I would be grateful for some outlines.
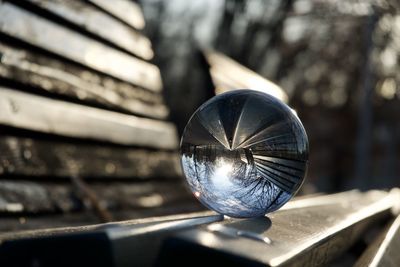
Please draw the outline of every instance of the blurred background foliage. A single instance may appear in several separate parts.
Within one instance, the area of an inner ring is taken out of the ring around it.
[[[156,56],[155,60],[161,69],[167,102],[171,109],[171,118],[178,126],[180,134],[189,117],[198,106],[214,94],[209,91],[211,80],[200,53],[201,49],[212,48],[223,53],[281,86],[289,96],[289,105],[296,110],[308,133],[310,144],[310,161],[306,184],[303,188],[303,193],[312,193],[318,191],[333,192],[354,188],[367,189],[400,186],[400,84],[400,3],[396,0],[240,0],[200,0],[196,1],[174,0],[140,0],[147,21],[146,33],[153,43]]]

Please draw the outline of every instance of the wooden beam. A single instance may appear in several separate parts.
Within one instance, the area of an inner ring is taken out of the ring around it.
[[[146,37],[107,14],[87,3],[82,1],[64,1],[42,0],[29,0],[29,1],[42,8],[55,14],[84,29],[101,37],[106,40],[111,42],[124,49],[144,59],[148,60],[153,57],[153,53],[150,41]],[[133,15],[131,13],[129,17],[130,19]],[[106,1],[108,4],[110,1]]]
[[[85,209],[84,196],[72,183],[64,182],[65,183],[37,182],[20,180],[0,179],[0,212],[10,214],[32,213],[37,214],[41,213],[72,212],[82,211]],[[126,210],[131,210],[145,208],[153,208],[171,205],[178,202],[194,200],[181,181],[178,180],[174,182],[164,182],[148,181],[140,183],[117,182],[109,183],[91,183],[87,185],[96,195],[100,203],[109,211]]]
[[[170,123],[137,117],[132,115],[128,115],[119,113],[46,98],[16,91],[6,88],[0,86],[0,124],[20,128],[51,134],[70,137],[100,140],[123,145],[132,145],[157,148],[160,149],[174,149],[178,148],[178,142],[177,133],[174,125]]]
[[[211,77],[215,86],[215,93],[220,94],[230,90],[241,89],[251,89],[263,92],[271,95],[286,103],[288,102],[288,96],[279,86],[266,79],[257,73],[245,67],[228,57],[220,53],[211,50],[207,50],[203,52],[210,67],[210,71]]]
[[[39,234],[44,232],[47,233],[52,230],[61,232],[67,228],[78,228],[82,231],[87,228],[94,227],[93,224],[101,223],[98,217],[92,212],[88,211],[89,212],[77,212],[61,214],[43,214],[40,216],[32,216],[28,217],[24,216],[3,216],[1,220],[0,229],[0,243],[3,236],[9,238],[15,237],[16,238],[23,237],[25,234],[35,232]],[[113,211],[114,220],[129,220],[146,218],[153,219],[153,216],[163,216],[180,213],[184,212],[193,212],[205,209],[196,201],[185,201],[176,203],[173,205],[154,208],[142,209],[135,209],[123,211]],[[103,223],[100,227],[104,227]]]
[[[0,136],[0,176],[14,175],[21,176],[32,177],[32,179],[40,179],[40,177],[51,177],[55,178],[77,176],[87,179],[97,178],[98,179],[130,179],[139,180],[151,178],[173,179],[182,176],[181,171],[178,152],[156,151],[152,151],[141,149],[118,147],[107,145],[83,144],[78,144],[56,141],[49,141],[27,138],[8,136]]]
[[[364,252],[360,258],[359,258],[354,266],[357,267],[361,267],[365,266],[374,267],[382,266],[389,267],[393,267],[400,266],[400,256],[399,252],[400,240],[400,215],[398,215],[397,218],[392,221],[372,243]]]
[[[145,21],[141,10],[138,4],[133,1],[123,0],[116,0],[112,1],[106,0],[88,0],[92,3],[113,15],[126,23],[131,26],[138,29],[143,29],[145,25]]]
[[[106,78],[75,65],[64,62],[60,62],[49,57],[31,52],[25,49],[15,48],[5,45],[0,42],[0,52],[2,55],[2,59],[0,63],[0,77],[12,80],[35,87],[48,92],[71,97],[81,100],[98,104],[115,109],[126,111],[148,117],[163,119],[167,117],[168,113],[168,109],[163,103],[162,96],[153,92],[136,87],[110,78]]]
[[[0,32],[56,54],[99,71],[117,78],[157,92],[161,91],[162,86],[160,74],[159,70],[156,66],[105,45],[99,42],[52,22],[11,4],[6,2],[0,3]]]
[[[39,238],[9,241],[5,241],[2,245],[0,253],[0,264],[3,266],[24,266],[28,265],[34,260],[44,267],[51,267],[56,266],[65,267],[69,266],[84,267],[88,266],[107,267],[148,266],[156,266],[156,260],[165,238],[173,233],[223,220],[223,215],[214,215],[212,216],[200,217],[159,223],[155,223],[150,225],[138,225],[134,227],[122,227],[117,225],[94,232],[80,233]],[[64,246],[69,253],[65,253]]]
[[[255,266],[323,266],[353,244],[369,226],[378,220],[389,217],[391,213],[391,209],[399,203],[399,192],[369,191],[364,193],[352,191],[347,194],[331,195],[325,197],[323,202],[315,201],[309,198],[306,205],[276,211],[265,217],[242,220],[231,219],[222,222],[180,233],[166,242],[165,250],[161,253],[160,266],[180,266],[194,258],[199,259],[199,255],[208,255],[197,262],[198,267],[216,262],[233,263],[240,262],[244,265]]]
[[[211,211],[205,211],[175,214],[163,216],[155,214],[156,208],[141,210],[143,211],[136,214],[131,214],[131,216],[136,218],[105,224],[96,224],[92,221],[90,225],[84,225],[82,222],[82,216],[78,216],[78,218],[71,219],[71,214],[62,215],[70,220],[63,220],[53,215],[50,217],[45,217],[38,222],[37,218],[32,217],[27,219],[22,225],[16,226],[18,219],[11,221],[7,224],[13,226],[14,231],[10,231],[0,225],[0,242],[25,238],[32,238],[56,236],[61,234],[72,233],[82,233],[99,230],[111,225],[117,225],[123,227],[135,227],[139,225],[148,225],[165,222],[208,216],[216,216],[217,214]],[[140,216],[140,214],[144,214],[149,215],[144,211],[154,211],[150,214],[157,217],[150,217]],[[60,224],[53,225],[51,220],[63,223],[64,227],[60,227]],[[49,225],[54,228],[42,229],[44,225]],[[15,229],[22,229],[31,229],[33,230],[17,231]],[[2,222],[8,221],[7,218],[2,218]],[[182,205],[176,204],[177,208]],[[28,224],[34,222],[30,225]]]

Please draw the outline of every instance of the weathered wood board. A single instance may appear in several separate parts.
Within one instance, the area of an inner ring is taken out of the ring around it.
[[[63,212],[76,212],[85,210],[85,195],[71,183],[37,182],[22,180],[2,179],[0,182],[0,213],[16,214],[27,213],[31,213],[36,214],[40,213]],[[142,183],[116,182],[111,183],[91,183],[87,185],[97,196],[99,203],[105,208],[110,211],[117,210],[127,210],[147,208],[154,208],[162,206],[172,205],[178,202],[188,200],[192,198],[185,187],[179,181],[171,182],[146,181]]]
[[[400,266],[400,257],[399,253],[400,241],[400,216],[398,216],[393,220],[392,220],[386,228],[381,233],[363,253],[354,266],[355,267],[362,267],[366,266],[373,267],[395,267]]]
[[[178,145],[177,133],[174,125],[170,123],[109,111],[42,97],[12,90],[8,88],[0,87],[0,124],[25,129],[70,137],[100,140],[123,145],[131,145],[149,147],[161,149],[176,149]]]
[[[102,105],[111,108],[153,118],[165,119],[168,114],[168,109],[163,103],[162,96],[156,93],[124,83],[118,81],[109,77],[105,77],[78,66],[65,62],[61,62],[45,55],[41,55],[25,49],[12,47],[0,42],[0,51],[1,55],[0,70],[0,77],[8,79],[40,89],[48,92],[75,98],[80,100]]]
[[[178,153],[165,151],[155,151],[143,149],[119,147],[102,144],[82,144],[44,140],[2,135],[0,138],[0,175],[6,176],[8,175],[30,177],[36,180],[42,177],[50,177],[56,180],[60,177],[64,177],[78,176],[87,179],[95,178],[97,179],[106,178],[111,179],[110,182],[114,179],[134,179],[138,180],[152,178],[173,179],[181,176],[181,172]]]
[[[92,3],[103,9],[126,23],[131,26],[138,29],[143,29],[145,25],[145,21],[142,13],[138,4],[133,1],[125,0],[115,0],[111,1],[107,0],[88,0]]]
[[[161,254],[161,266],[183,266],[193,258],[199,259],[196,266],[207,266],[219,261],[229,266],[237,263],[241,266],[327,266],[329,261],[340,255],[352,245],[356,240],[360,239],[369,226],[392,216],[391,211],[399,203],[400,193],[395,191],[388,192],[375,190],[366,192],[350,191],[345,193],[329,195],[302,200],[291,207],[273,212],[264,217],[238,220],[229,218],[219,223],[212,224],[207,227],[197,228],[177,234],[168,241]],[[199,255],[208,255],[203,258]]]
[[[214,212],[210,211],[199,211],[204,209],[197,207],[189,213],[170,213],[171,209],[164,214],[172,214],[170,215],[154,215],[156,208],[150,209],[145,209],[141,212],[137,213],[132,212],[131,215],[132,219],[104,224],[94,224],[95,219],[90,216],[82,216],[78,214],[70,214],[62,216],[52,216],[57,219],[51,226],[60,228],[39,229],[43,226],[43,222],[48,222],[52,219],[47,216],[43,216],[39,218],[30,218],[22,217],[15,219],[7,220],[9,225],[11,225],[13,221],[20,224],[25,229],[37,229],[35,230],[29,230],[12,232],[1,232],[5,229],[0,227],[0,243],[5,240],[12,240],[24,238],[30,238],[51,236],[68,233],[77,233],[97,230],[112,225],[126,226],[128,227],[143,224],[152,224],[199,217],[208,216],[213,216],[218,215]],[[79,221],[82,221],[82,218],[84,222],[89,222],[85,225],[79,225]],[[65,227],[65,222],[69,222],[69,226]],[[176,207],[184,207],[181,205],[177,204]],[[140,214],[147,214],[144,216],[140,217]],[[64,227],[58,225],[63,223]],[[152,215],[153,213],[153,217],[147,217]]]
[[[137,31],[127,26],[111,16],[84,1],[46,0],[29,0],[29,1],[42,8],[53,13],[82,28],[106,40],[111,42],[127,51],[136,55],[144,59],[149,60],[153,57],[153,53],[150,42],[147,38]]]

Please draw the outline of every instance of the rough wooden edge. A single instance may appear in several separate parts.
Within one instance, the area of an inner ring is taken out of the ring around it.
[[[109,146],[111,145],[87,144],[80,144],[57,141],[40,140],[36,139],[11,136],[0,136],[0,176],[12,175],[29,177],[40,180],[40,177],[54,177],[52,178],[78,176],[87,179],[136,179],[160,178],[165,179],[181,177],[182,175],[179,160],[178,152],[158,151],[154,151],[143,149]]]
[[[138,4],[132,1],[122,0],[115,0],[111,1],[105,0],[88,0],[92,3],[113,15],[126,23],[131,26],[138,29],[143,29],[145,25],[145,21],[142,13],[140,8]]]
[[[119,47],[144,59],[149,60],[153,57],[153,53],[149,39],[140,33],[122,23],[113,17],[91,5],[83,1],[65,1],[43,0],[30,0],[28,1],[52,13],[57,15],[70,22],[106,40],[111,42]]]
[[[172,178],[181,177],[181,172],[178,153],[165,151],[151,151],[143,149],[116,147],[107,145],[79,144],[52,141],[36,140],[31,138],[27,138],[7,136],[0,136],[0,175],[19,175],[32,177],[32,179],[41,179],[38,177],[70,177],[75,175],[89,179],[93,178],[102,179],[136,179],[159,178],[167,179]]]
[[[176,149],[178,146],[178,140],[175,126],[170,123],[137,117],[132,115],[128,115],[80,105],[33,95],[12,90],[8,88],[0,87],[0,124],[20,128],[70,137],[100,140],[125,145],[133,145],[165,149]]]
[[[161,98],[154,93],[128,85],[118,86],[118,82],[108,79],[107,86],[103,85],[101,77],[86,70],[81,70],[64,62],[62,66],[55,60],[45,56],[36,54],[24,49],[11,47],[0,42],[0,53],[3,55],[0,63],[0,77],[12,80],[35,87],[48,92],[71,97],[84,101],[95,103],[108,107],[125,111],[132,113],[154,118],[164,119],[168,114],[168,109],[162,102]],[[123,89],[124,86],[129,88]]]
[[[24,180],[6,179],[0,179],[0,213],[12,214],[15,215],[28,213],[33,214],[63,212],[75,212],[84,210],[87,204],[85,192],[83,192],[73,184],[69,182],[56,183],[52,182],[37,182]],[[191,198],[189,193],[184,186],[181,180],[165,182],[153,181],[148,181],[139,183],[129,182],[120,182],[106,183],[96,182],[87,184],[88,188],[96,195],[100,205],[110,211],[160,207],[171,204]]]

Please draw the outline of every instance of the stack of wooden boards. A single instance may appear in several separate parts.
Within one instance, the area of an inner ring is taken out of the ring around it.
[[[185,200],[191,199],[181,182],[178,150],[178,138],[175,126],[167,121],[168,109],[163,102],[162,85],[159,69],[152,63],[153,53],[150,41],[141,32],[145,25],[143,15],[138,5],[134,2],[127,0],[110,1],[106,0],[73,1],[61,0],[24,0],[20,1],[0,1],[0,214],[14,214],[0,220],[10,223],[1,224],[0,231],[15,226],[15,221],[26,224],[26,228],[42,226],[42,221],[23,216],[34,214],[47,214],[53,226],[97,220],[83,212],[87,206],[95,207],[107,220],[110,209],[114,219],[147,216],[175,211],[191,205]],[[75,218],[66,220],[64,215],[53,216],[55,214],[74,213]]]

